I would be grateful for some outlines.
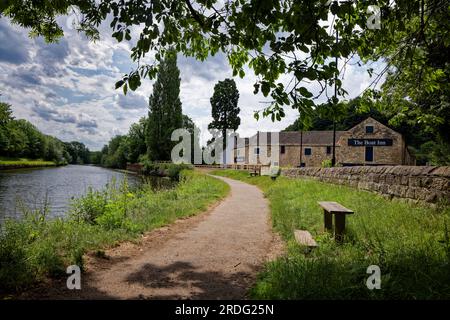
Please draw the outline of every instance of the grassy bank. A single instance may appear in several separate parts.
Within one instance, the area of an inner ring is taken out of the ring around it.
[[[137,239],[144,232],[172,223],[178,218],[190,216],[205,210],[208,206],[226,195],[229,189],[226,183],[191,170],[181,171],[179,184],[173,189],[155,192],[148,185],[135,192],[130,191],[126,183],[118,186],[112,183],[104,191],[90,191],[83,197],[75,201],[68,219],[45,220],[46,210],[25,213],[24,221],[7,221],[3,226],[3,232],[0,236],[0,291],[4,292],[24,289],[31,284],[48,276],[65,275],[66,266],[76,264],[82,267],[84,253],[91,250],[99,250],[113,245],[121,241]]]
[[[55,162],[51,161],[37,160],[33,159],[19,158],[10,158],[0,157],[0,170],[24,168],[41,167],[47,167],[54,166],[58,165]]]
[[[267,177],[249,177],[247,172],[224,170],[214,174],[230,177],[256,185],[262,189],[270,201],[274,229],[279,232],[289,245],[286,255],[268,264],[251,292],[252,298],[263,299],[450,299],[450,207],[442,207],[434,209],[397,200],[388,200],[375,194],[343,186],[332,185],[311,180],[290,180],[281,176],[274,182]],[[343,245],[338,245],[326,234],[322,232],[323,224],[323,213],[316,201],[336,201],[356,212],[347,219],[347,235]],[[320,246],[306,255],[293,238],[293,229],[302,229],[310,231]],[[369,265],[378,265],[381,269],[381,290],[367,290],[366,281],[369,276],[366,272]]]

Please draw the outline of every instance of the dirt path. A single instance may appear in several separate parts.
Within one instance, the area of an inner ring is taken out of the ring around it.
[[[174,225],[156,230],[146,235],[139,245],[127,243],[106,252],[106,259],[90,256],[87,263],[87,271],[82,278],[82,289],[74,291],[65,289],[65,282],[60,283],[39,297],[46,298],[133,299],[244,299],[248,289],[254,281],[257,272],[265,261],[274,257],[281,250],[281,241],[271,232],[268,202],[258,188],[235,180],[219,177],[230,185],[231,189],[229,196],[208,212],[191,218],[177,221]]]

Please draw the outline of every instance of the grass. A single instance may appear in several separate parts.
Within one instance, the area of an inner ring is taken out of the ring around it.
[[[246,171],[217,170],[214,174],[225,176],[253,184],[262,189],[269,200],[271,206],[273,227],[287,241],[287,254],[267,264],[251,292],[251,296],[256,299],[450,299],[450,206],[442,206],[437,208],[409,203],[399,200],[388,200],[376,194],[347,187],[328,184],[312,180],[300,179],[292,180],[281,176],[274,182],[268,177],[250,177]],[[323,232],[323,213],[316,201],[336,201],[356,212],[347,218],[347,233],[343,245],[337,245],[329,235]],[[307,254],[294,242],[293,229],[302,229],[310,231],[320,246]],[[381,270],[381,290],[369,290],[365,284],[369,276],[366,272],[369,265],[378,265]]]
[[[3,231],[0,235],[0,292],[12,292],[25,289],[34,283],[51,276],[65,275],[65,268],[69,265],[76,264],[82,267],[84,252],[97,251],[113,246],[121,241],[138,239],[142,233],[172,223],[178,218],[190,216],[205,210],[208,206],[226,195],[230,189],[227,184],[219,180],[191,170],[181,171],[179,184],[173,189],[155,192],[148,186],[132,193],[126,184],[119,186],[111,184],[103,191],[90,191],[83,197],[75,201],[68,219],[47,220],[45,209],[38,212],[26,212],[23,220],[19,221],[8,220],[3,226]]]
[[[39,159],[16,158],[12,158],[0,157],[0,170],[3,169],[14,169],[18,168],[39,167],[43,167],[54,166],[58,165],[55,162],[51,161],[46,161]]]

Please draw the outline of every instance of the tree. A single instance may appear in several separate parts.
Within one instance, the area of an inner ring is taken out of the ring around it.
[[[450,11],[448,7],[448,1],[430,0],[413,3],[413,19],[409,20],[407,24],[395,34],[394,41],[384,44],[381,48],[383,57],[387,59],[391,67],[388,71],[386,79],[379,94],[381,94],[380,105],[383,109],[392,111],[393,115],[391,122],[399,126],[408,122],[418,124],[426,131],[433,135],[438,144],[445,144],[444,150],[450,148],[450,81]],[[409,43],[414,43],[414,46],[408,46]],[[407,44],[403,44],[406,40]]]
[[[90,163],[90,152],[89,150],[83,143],[75,141],[71,141],[73,142],[68,142],[64,143],[64,147],[65,151],[69,154],[69,157],[68,162],[72,164],[85,164]]]
[[[143,117],[136,123],[132,124],[129,130],[127,137],[127,146],[128,152],[127,150],[128,156],[127,161],[131,163],[136,163],[141,155],[146,154],[147,148],[145,140],[147,118]]]
[[[171,134],[176,129],[182,128],[183,121],[182,116],[182,105],[179,97],[180,89],[180,73],[177,64],[176,52],[172,50],[167,52],[166,57],[159,67],[157,79],[153,87],[153,92],[149,100],[149,107],[148,120],[146,128],[146,140],[148,156],[150,160],[170,160],[171,155],[171,151],[176,142],[171,142]]]
[[[12,110],[10,104],[2,102],[0,102],[0,125],[1,127],[5,126],[11,121],[14,119]]]
[[[127,158],[126,142],[127,137],[122,135],[117,135],[110,140],[108,144],[103,147],[102,151],[103,155],[101,161],[103,166],[114,168],[126,168]]]
[[[11,105],[6,103],[0,102],[0,155],[6,155],[7,151],[9,148],[9,140],[8,125],[13,119],[11,107]]]
[[[232,79],[227,79],[218,82],[215,86],[213,95],[210,100],[212,108],[212,115],[213,121],[208,126],[209,129],[221,130],[223,141],[223,158],[225,164],[226,162],[226,139],[227,137],[226,130],[237,130],[241,121],[239,116],[240,108],[238,107],[239,93],[236,87],[236,82]]]

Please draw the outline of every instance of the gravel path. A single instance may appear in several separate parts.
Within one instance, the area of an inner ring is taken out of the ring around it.
[[[82,277],[82,289],[73,291],[65,289],[65,282],[58,285],[59,289],[47,291],[47,297],[104,299],[245,299],[248,288],[254,283],[256,274],[264,263],[278,254],[282,249],[281,241],[271,232],[268,202],[257,187],[226,178],[218,177],[231,186],[230,194],[224,200],[204,214],[181,220],[170,226],[153,231],[146,235],[139,244],[126,243],[107,251],[104,259],[90,255],[87,262],[87,271]]]

